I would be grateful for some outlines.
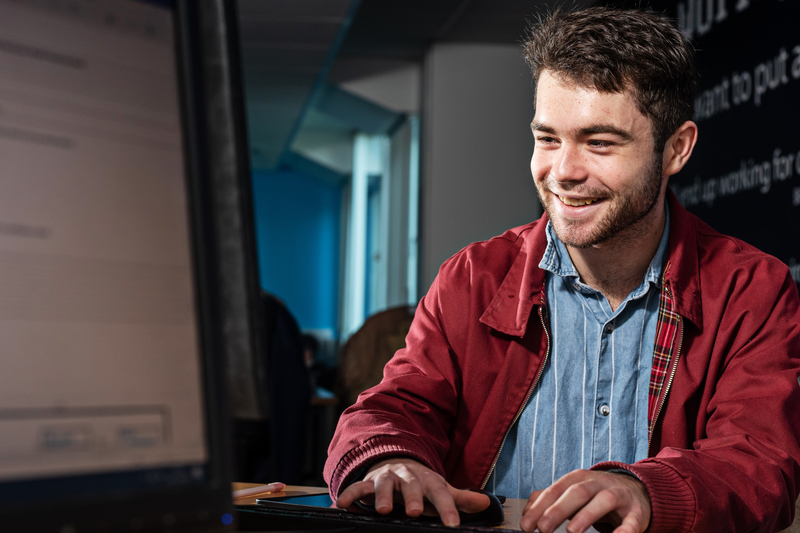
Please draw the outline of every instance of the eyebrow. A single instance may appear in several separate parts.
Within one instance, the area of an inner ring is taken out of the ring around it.
[[[632,140],[633,136],[627,131],[611,125],[603,124],[599,124],[597,125],[591,126],[578,130],[578,134],[581,136],[586,136],[601,133],[606,133],[615,135],[624,140]],[[551,134],[556,134],[555,129],[545,124],[541,123],[533,122],[531,126],[532,131],[540,131]]]
[[[600,124],[600,125],[591,126],[586,128],[583,128],[578,132],[582,135],[589,135],[601,133],[606,133],[616,135],[625,140],[632,140],[633,136],[628,131],[609,125]]]
[[[542,123],[533,122],[532,121],[531,126],[532,131],[542,131],[546,133],[554,134],[556,133],[554,129]]]

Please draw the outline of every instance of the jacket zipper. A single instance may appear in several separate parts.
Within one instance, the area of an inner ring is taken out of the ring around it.
[[[494,458],[490,468],[481,485],[480,488],[484,489],[493,472],[497,462],[500,456],[509,433],[511,429],[520,417],[526,406],[544,370],[549,355],[550,347],[550,337],[543,315],[544,305],[539,307],[538,314],[547,339],[547,345],[544,359],[542,361],[540,369],[527,393],[525,400],[515,416],[512,422],[507,429],[500,446]]]
[[[652,427],[654,432],[654,430],[660,414],[665,403],[673,381],[676,372],[680,357],[680,352],[682,347],[683,335],[683,319],[679,314],[679,331],[680,329],[679,341],[672,370],[666,387],[654,419]],[[650,457],[650,451],[652,439],[652,431],[648,437],[647,455],[645,456]],[[673,299],[671,292],[668,288],[665,288],[671,300]]]

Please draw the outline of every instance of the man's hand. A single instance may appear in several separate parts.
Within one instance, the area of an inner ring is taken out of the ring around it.
[[[545,490],[533,492],[524,508],[520,526],[524,531],[533,531],[537,526],[542,533],[551,533],[566,520],[572,518],[566,528],[569,533],[582,533],[595,522],[608,521],[616,527],[613,533],[641,533],[648,527],[651,515],[651,506],[648,494],[642,482],[632,476],[599,471],[577,470],[564,476]]]
[[[399,493],[402,497],[407,515],[412,517],[419,516],[425,509],[425,499],[431,504],[446,526],[455,527],[460,523],[458,510],[471,513],[483,510],[489,506],[489,498],[483,494],[454,488],[440,475],[416,461],[406,458],[392,458],[376,464],[369,471],[363,480],[352,484],[340,494],[336,502],[336,507],[347,508],[356,501],[374,495],[375,509],[383,515],[392,511],[395,493]]]

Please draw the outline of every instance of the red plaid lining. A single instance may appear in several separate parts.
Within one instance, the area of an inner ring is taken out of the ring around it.
[[[679,315],[675,313],[675,307],[674,302],[667,288],[666,278],[670,267],[669,261],[663,273],[656,335],[652,363],[649,391],[648,414],[648,438],[652,433],[658,407],[658,400],[664,385],[672,354],[675,336],[679,323]]]

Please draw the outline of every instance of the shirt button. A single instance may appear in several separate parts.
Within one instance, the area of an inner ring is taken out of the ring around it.
[[[603,416],[607,416],[609,415],[611,411],[609,406],[607,405],[602,405],[599,410],[600,412]]]
[[[605,333],[607,334],[611,334],[614,330],[614,325],[612,324],[607,324],[605,328]]]

